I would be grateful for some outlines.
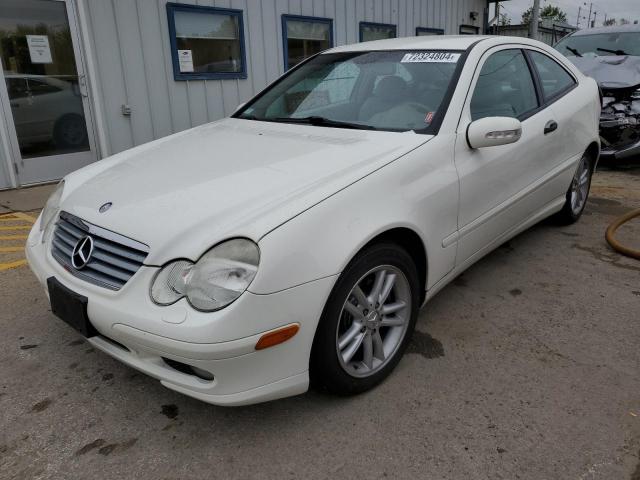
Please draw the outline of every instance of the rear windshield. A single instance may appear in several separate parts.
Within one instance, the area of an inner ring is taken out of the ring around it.
[[[305,123],[322,126],[371,129],[393,131],[426,131],[437,117],[441,109],[446,109],[444,102],[448,88],[453,81],[458,63],[462,62],[462,52],[458,51],[380,51],[321,54],[302,65],[284,77],[238,112],[234,117],[288,123]]]
[[[568,57],[572,56],[585,57],[619,55],[623,55],[640,56],[640,32],[613,32],[588,35],[569,36],[559,42],[555,48]]]

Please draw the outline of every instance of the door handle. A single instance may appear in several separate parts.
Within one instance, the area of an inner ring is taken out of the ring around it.
[[[544,134],[546,135],[557,130],[558,126],[557,122],[553,120],[550,120],[545,126],[544,130]]]

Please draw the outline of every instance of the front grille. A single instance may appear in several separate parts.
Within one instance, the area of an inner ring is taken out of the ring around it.
[[[66,212],[61,212],[53,233],[51,251],[54,258],[68,271],[77,277],[94,284],[114,290],[119,290],[140,268],[148,254],[148,246],[124,236],[94,225]],[[72,261],[74,247],[88,235],[93,241],[93,250],[86,265],[79,269],[74,267]]]

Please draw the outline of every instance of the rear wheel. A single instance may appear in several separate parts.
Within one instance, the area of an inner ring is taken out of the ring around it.
[[[402,356],[415,326],[420,298],[417,269],[408,253],[398,246],[391,244],[380,244],[367,249],[357,256],[344,271],[333,290],[326,305],[314,340],[310,365],[311,380],[315,386],[343,395],[354,394],[368,390],[382,381],[394,368]]]
[[[574,223],[579,219],[583,212],[587,202],[592,178],[593,168],[592,161],[586,153],[581,159],[578,166],[566,195],[566,200],[562,210],[555,215],[555,219],[562,224],[569,224]]]

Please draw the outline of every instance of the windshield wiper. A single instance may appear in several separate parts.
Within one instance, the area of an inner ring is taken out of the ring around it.
[[[576,49],[568,46],[564,47],[569,51],[575,55],[579,57],[582,57],[582,54]]]
[[[595,50],[600,51],[610,53],[621,56],[624,55],[631,55],[623,50],[615,50],[603,48],[598,48]]]
[[[376,128],[372,126],[364,124],[355,123],[333,120],[320,116],[309,116],[305,117],[279,117],[271,119],[267,118],[264,120],[284,123],[305,124],[316,126],[323,126],[341,128],[355,129],[376,130]]]

